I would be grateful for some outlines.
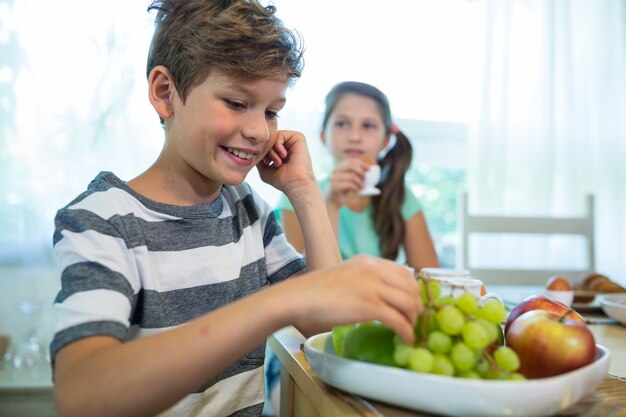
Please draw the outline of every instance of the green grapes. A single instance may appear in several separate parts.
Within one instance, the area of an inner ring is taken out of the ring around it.
[[[482,377],[484,375],[490,370],[491,366],[489,362],[485,357],[482,357],[477,360],[473,370]]]
[[[505,321],[507,313],[505,307],[501,303],[496,300],[487,300],[477,312],[476,315],[485,319],[494,324],[498,324]]]
[[[476,362],[476,357],[474,351],[468,347],[465,343],[461,342],[457,342],[452,348],[450,353],[450,357],[453,364],[456,370],[461,372],[465,372],[471,370],[474,366]]]
[[[464,371],[459,373],[458,376],[462,378],[471,379],[481,379],[481,375],[477,373],[477,372],[473,370],[468,370],[470,371]]]
[[[412,346],[404,343],[400,343],[395,346],[394,353],[393,357],[396,363],[400,366],[405,366],[408,364],[409,356],[416,349]]]
[[[485,328],[475,320],[471,320],[464,325],[461,332],[464,343],[469,347],[473,349],[480,350],[484,349],[492,340],[490,336]]]
[[[470,315],[475,313],[478,309],[479,305],[478,304],[478,299],[471,293],[465,292],[455,300],[455,303],[458,308],[466,314]]]
[[[505,346],[501,346],[495,350],[493,355],[497,366],[506,371],[516,371],[520,366],[520,361],[518,356],[515,351],[510,348]]]
[[[482,326],[486,334],[489,341],[488,343],[492,343],[498,339],[498,335],[502,330],[498,328],[499,324],[494,324],[483,318],[479,317],[480,318],[476,318],[475,322]]]
[[[436,313],[437,323],[439,327],[444,333],[452,336],[460,333],[465,323],[465,317],[461,311],[454,305],[450,304],[445,305]]]
[[[455,372],[455,369],[453,364],[449,357],[442,354],[437,353],[433,355],[433,360],[432,373],[436,374],[449,376],[453,376]]]
[[[429,334],[427,341],[427,348],[434,353],[440,353],[447,354],[450,350],[452,346],[452,341],[450,337],[446,334],[440,331],[434,331]]]
[[[414,327],[415,339],[414,345],[406,344],[398,335],[383,340],[386,347],[383,353],[392,357],[392,365],[418,372],[473,379],[483,379],[516,381],[526,379],[518,371],[521,361],[515,351],[504,345],[502,325],[506,318],[507,311],[500,302],[492,299],[481,304],[478,297],[469,292],[463,292],[458,297],[442,294],[440,283],[420,276],[419,281],[424,309]],[[348,354],[350,345],[344,341],[344,351],[342,356],[356,358]],[[385,364],[389,363],[373,360],[361,355],[367,360]],[[373,350],[369,347],[363,350]]]
[[[434,366],[434,357],[431,352],[424,348],[419,347],[412,350],[408,357],[408,364],[409,368],[417,372],[422,372],[426,373],[431,372]]]
[[[439,282],[434,280],[429,280],[427,285],[424,280],[419,280],[419,285],[420,287],[422,300],[424,304],[428,303],[430,298],[434,300],[439,298],[441,288]]]

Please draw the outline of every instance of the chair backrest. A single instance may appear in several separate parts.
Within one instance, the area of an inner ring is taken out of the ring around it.
[[[578,281],[584,274],[595,271],[594,236],[594,199],[592,195],[586,195],[586,214],[581,217],[512,217],[470,214],[468,208],[468,192],[461,192],[459,196],[457,205],[458,211],[457,221],[460,240],[460,246],[457,250],[457,268],[469,269],[472,274],[486,283],[497,284],[545,284],[548,278],[553,275],[562,275],[573,283]],[[470,238],[471,234],[526,234],[547,235],[551,234],[570,235],[581,235],[585,240],[585,267],[575,268],[563,268],[532,269],[476,266],[471,265],[470,254]]]

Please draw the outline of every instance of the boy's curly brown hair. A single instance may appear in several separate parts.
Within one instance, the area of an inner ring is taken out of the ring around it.
[[[303,48],[300,36],[285,27],[275,15],[275,6],[263,6],[256,0],[154,0],[147,11],[157,10],[154,35],[152,39],[147,62],[147,75],[157,64],[168,68],[178,92],[184,102],[191,88],[203,82],[212,70],[218,70],[232,77],[245,80],[253,80],[278,75],[286,75],[291,86],[303,71]]]

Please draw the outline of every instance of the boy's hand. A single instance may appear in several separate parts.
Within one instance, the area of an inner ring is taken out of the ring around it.
[[[370,167],[363,159],[357,158],[347,158],[337,164],[331,175],[330,182],[330,187],[326,198],[328,202],[338,206],[342,206],[346,204],[349,197],[355,193],[359,192],[363,187],[363,182],[365,174]]]
[[[293,192],[302,187],[303,190],[316,182],[308,149],[304,135],[298,131],[278,131],[273,147],[257,166],[261,179],[267,183],[282,191],[289,196]]]
[[[395,331],[408,343],[414,342],[414,328],[417,318],[423,307],[418,283],[412,273],[405,267],[388,260],[364,255],[359,255],[336,266],[316,271],[296,279],[290,280],[284,284],[293,284],[298,295],[289,296],[290,300],[297,305],[290,307],[296,312],[294,325],[302,331],[310,335],[329,330],[332,326],[366,321],[377,320]]]

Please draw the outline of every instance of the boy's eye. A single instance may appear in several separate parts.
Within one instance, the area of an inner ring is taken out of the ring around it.
[[[266,115],[267,119],[272,120],[274,120],[278,118],[279,117],[278,112],[274,111],[266,111]]]
[[[336,121],[335,126],[341,128],[349,126],[347,125],[349,124],[345,121]]]
[[[225,99],[224,98],[224,102],[230,107],[236,110],[240,110],[245,109],[245,104],[236,101]]]

